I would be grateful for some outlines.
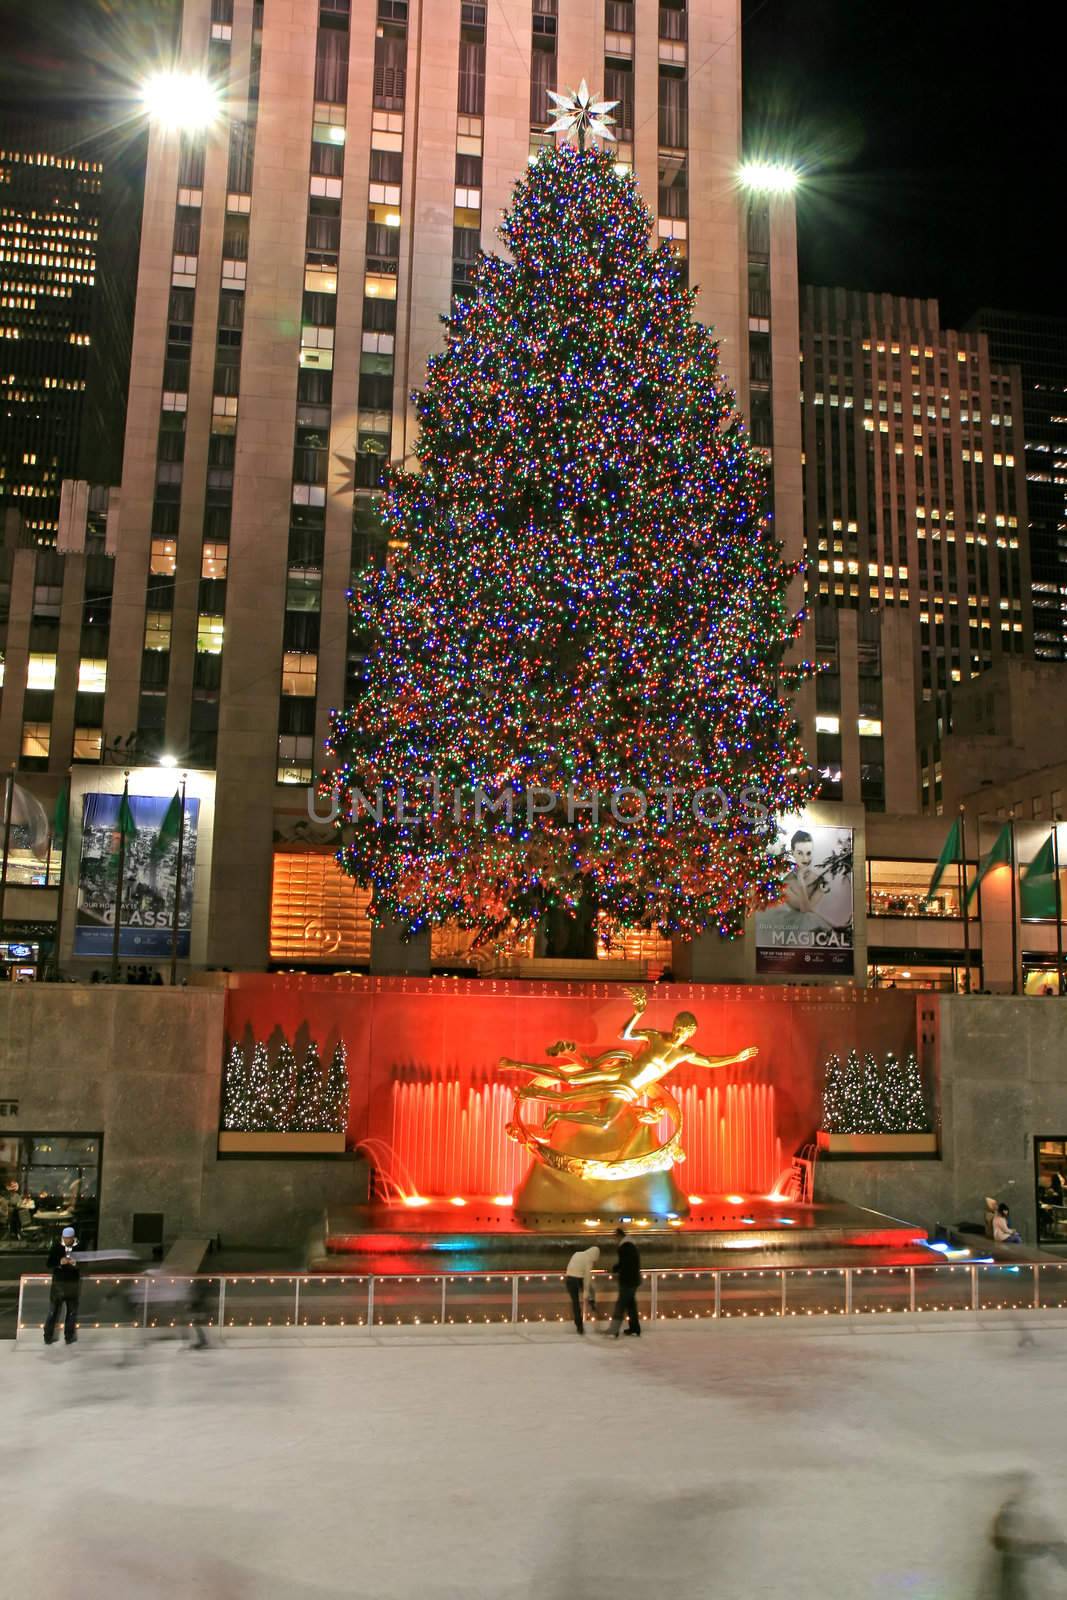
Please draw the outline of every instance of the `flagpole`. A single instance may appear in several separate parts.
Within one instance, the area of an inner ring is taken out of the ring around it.
[[[6,896],[12,815],[15,785],[16,764],[12,762],[9,775],[6,794],[2,856],[2,867],[0,867],[0,940],[6,940],[7,919],[6,914]]]
[[[173,987],[176,983],[177,956],[179,932],[182,883],[185,808],[187,776],[184,772],[181,778],[179,825],[178,831],[174,901],[171,935],[170,983]]]
[[[116,899],[112,947],[111,982],[115,985],[119,980],[119,956],[123,884],[125,865],[125,832],[124,823],[125,811],[128,804],[128,786],[129,772],[124,773],[124,786],[118,814],[119,845],[118,851]]]
[[[1057,982],[1056,993],[1062,996],[1064,992],[1063,971],[1063,935],[1060,872],[1058,849],[1058,831],[1059,819],[1058,814],[1053,822],[1052,834],[1056,916]]]
[[[1019,891],[1016,881],[1017,858],[1016,853],[1016,809],[1013,805],[1008,820],[1008,839],[1011,846],[1011,992],[1015,995],[1019,994],[1019,903],[1016,898]]]
[[[63,924],[63,904],[65,884],[65,873],[70,825],[70,808],[72,781],[72,769],[68,769],[64,782],[65,796],[65,822],[60,864],[56,923],[54,939],[54,966],[57,979],[60,973],[61,940]]]
[[[985,984],[985,933],[983,911],[983,895],[980,875],[982,859],[981,836],[981,814],[979,811],[976,815],[976,854],[978,862],[978,871],[976,875],[975,890],[978,908],[979,966],[980,990],[984,992]]]
[[[959,880],[959,891],[963,915],[963,923],[965,959],[965,991],[968,995],[972,992],[971,971],[971,954],[969,916],[967,893],[967,864],[965,814],[964,806],[960,804],[959,811],[960,845]]]

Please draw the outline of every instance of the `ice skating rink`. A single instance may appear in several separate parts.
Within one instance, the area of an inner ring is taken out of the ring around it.
[[[1003,1593],[990,1531],[998,1508],[1016,1494],[1047,1540],[1067,1527],[1067,1329],[1029,1320],[1033,1343],[1015,1328],[853,1326],[849,1331],[766,1325],[657,1324],[640,1340],[574,1336],[568,1329],[398,1330],[373,1342],[261,1342],[194,1354],[167,1343],[151,1347],[124,1366],[86,1333],[74,1349],[0,1346],[0,1400],[4,1446],[2,1589],[11,1597],[209,1596],[233,1600],[341,1596],[361,1600],[586,1600],[617,1595],[856,1600],[974,1600]],[[1027,1596],[1067,1596],[1067,1569],[1039,1551],[1026,1556]]]

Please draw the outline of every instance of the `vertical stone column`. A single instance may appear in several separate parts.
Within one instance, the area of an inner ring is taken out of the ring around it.
[[[860,753],[858,727],[858,661],[857,616],[856,611],[845,608],[837,612],[840,686],[839,720],[842,772],[842,798],[845,803],[856,804],[860,803]]]
[[[303,283],[316,39],[315,12],[269,6],[265,7],[260,98],[254,171],[219,728],[209,963],[240,968],[261,968],[267,960],[273,823],[296,396]]]
[[[406,941],[401,925],[393,921],[382,927],[373,928],[371,944],[371,973],[378,975],[397,975],[430,976],[430,934],[427,930]]]
[[[402,231],[399,266],[402,297],[397,309],[396,382],[394,393],[393,455],[409,465],[419,427],[407,392],[423,382],[427,357],[442,348],[445,331],[440,320],[450,309],[455,201],[455,166],[458,111],[460,5],[454,0],[422,0],[409,11],[409,49],[402,202]]]

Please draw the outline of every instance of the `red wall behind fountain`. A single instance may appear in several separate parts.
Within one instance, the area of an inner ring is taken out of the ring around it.
[[[530,1159],[504,1135],[514,1081],[495,1071],[500,1056],[540,1063],[547,1045],[561,1037],[598,1051],[616,1041],[630,1005],[617,984],[292,975],[236,974],[229,979],[226,1016],[229,1041],[277,1043],[279,1030],[299,1049],[315,1038],[325,1059],[340,1038],[347,1047],[351,1085],[349,1141],[382,1140],[393,1152],[401,1185],[427,1195],[512,1193]],[[667,1029],[679,1009],[693,1010],[700,1024],[694,1045],[707,1054],[722,1055],[755,1043],[760,1055],[748,1065],[708,1072],[685,1066],[669,1082],[685,1106],[687,1162],[679,1175],[686,1190],[766,1192],[798,1146],[812,1137],[820,1121],[823,1066],[831,1051],[905,1052],[916,1047],[916,997],[898,991],[673,984],[651,986],[647,1018],[650,1025]]]

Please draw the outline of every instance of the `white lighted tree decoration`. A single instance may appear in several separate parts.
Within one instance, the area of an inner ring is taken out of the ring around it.
[[[549,133],[577,133],[579,148],[584,149],[586,133],[613,142],[616,137],[612,129],[615,119],[607,114],[620,102],[594,99],[584,78],[577,91],[562,94],[555,91],[546,91],[555,108],[555,120],[545,129]]]

